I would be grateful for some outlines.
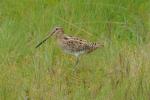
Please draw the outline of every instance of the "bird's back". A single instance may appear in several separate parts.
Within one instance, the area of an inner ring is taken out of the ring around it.
[[[76,37],[66,36],[65,36],[59,40],[59,42],[60,46],[64,49],[63,50],[67,52],[67,53],[80,55],[81,54],[85,53],[89,53],[95,50],[100,47],[103,47],[103,45],[96,43],[87,42],[87,41]]]

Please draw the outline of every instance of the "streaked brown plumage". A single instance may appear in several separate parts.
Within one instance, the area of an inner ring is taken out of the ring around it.
[[[77,60],[75,66],[77,65],[79,60],[79,56],[82,54],[89,53],[97,49],[98,48],[105,46],[102,44],[96,43],[92,43],[82,39],[76,37],[68,36],[65,34],[64,35],[64,31],[63,28],[59,27],[55,27],[53,31],[51,32],[53,33],[49,33],[47,37],[41,42],[36,46],[36,48],[38,47],[44,42],[51,36],[53,35],[56,39],[59,45],[65,52],[76,56],[77,58]]]

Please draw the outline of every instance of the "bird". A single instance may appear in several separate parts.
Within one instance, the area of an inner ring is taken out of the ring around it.
[[[78,65],[79,61],[79,59],[80,55],[85,54],[86,54],[90,53],[94,51],[98,48],[104,47],[104,44],[102,44],[94,42],[89,42],[86,40],[76,37],[67,35],[64,33],[64,29],[61,27],[56,27],[51,31],[53,32],[48,32],[48,33],[47,37],[42,40],[44,41],[41,41],[38,45],[37,43],[36,48],[40,47],[41,45],[42,44],[51,37],[54,37],[56,40],[59,46],[64,52],[75,56],[76,57],[76,61],[74,66],[76,67]]]

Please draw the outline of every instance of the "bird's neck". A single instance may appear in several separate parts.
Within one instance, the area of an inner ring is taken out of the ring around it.
[[[63,37],[65,36],[64,33],[60,33],[58,34],[57,34],[56,38],[59,39],[65,38]]]

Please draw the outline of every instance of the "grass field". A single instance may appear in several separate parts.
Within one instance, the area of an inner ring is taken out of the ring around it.
[[[150,7],[149,9],[150,4],[149,0],[0,0],[0,100],[74,100],[150,100]],[[50,39],[38,49],[35,49],[35,45],[41,41],[54,26],[63,26],[66,34],[80,37],[92,41],[96,41],[104,43],[105,47],[97,50],[91,54],[82,56],[76,73],[73,73],[73,64],[75,63],[75,59],[72,55],[65,54],[59,49],[54,39]]]

